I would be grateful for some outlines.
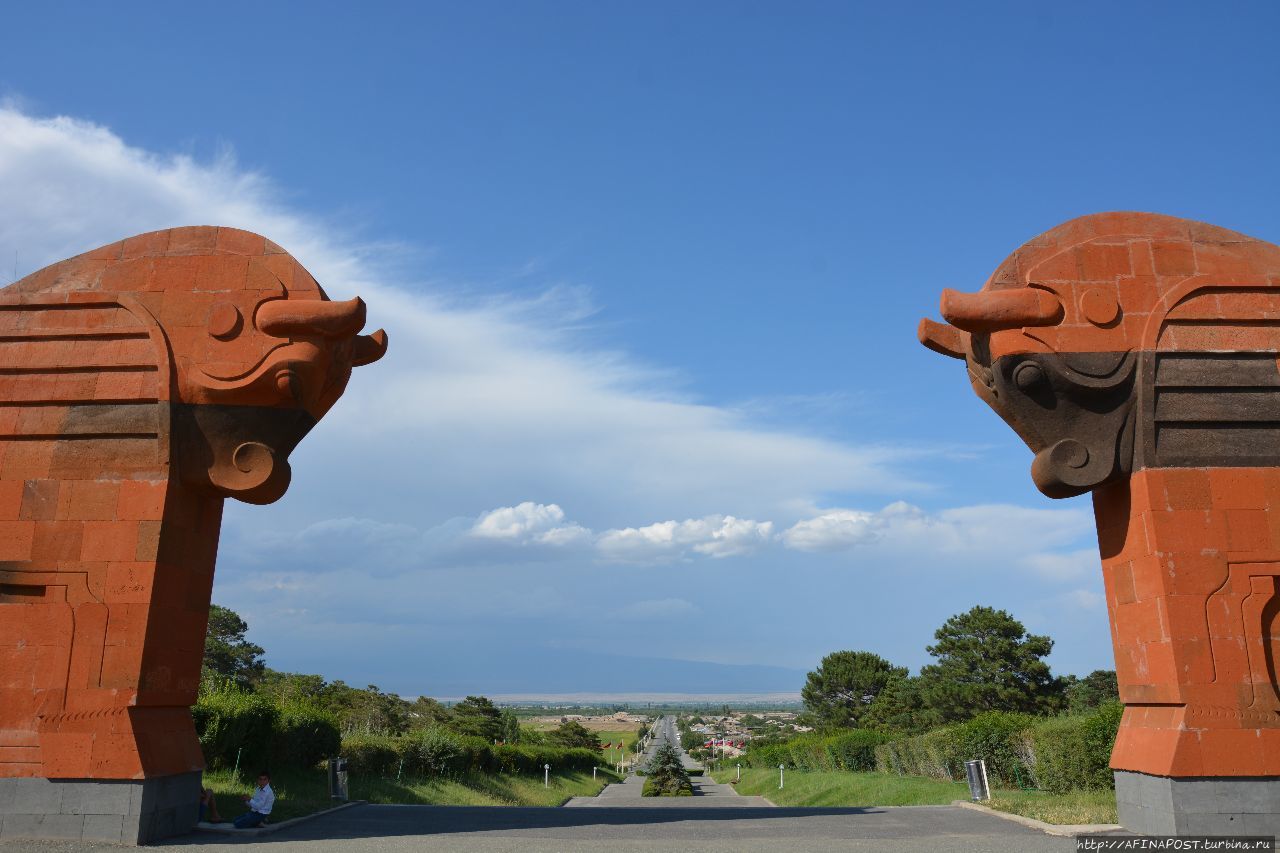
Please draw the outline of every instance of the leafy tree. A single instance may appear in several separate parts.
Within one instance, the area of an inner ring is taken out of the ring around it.
[[[260,679],[265,669],[262,647],[248,641],[245,636],[248,629],[247,623],[232,610],[213,604],[210,609],[202,671],[202,680],[223,679],[244,688],[250,686]]]
[[[266,667],[257,685],[257,691],[274,697],[282,702],[309,700],[324,705],[322,698],[328,685],[325,679],[319,675],[280,672]]]
[[[1095,670],[1083,679],[1077,679],[1073,676],[1069,677],[1065,692],[1068,709],[1071,713],[1082,713],[1095,708],[1107,702],[1119,699],[1117,676],[1116,672],[1111,670]]]
[[[549,733],[548,739],[553,743],[567,747],[577,747],[593,749],[600,749],[601,743],[597,735],[576,721],[568,721],[563,723],[556,729]]]
[[[468,696],[453,706],[449,726],[460,734],[481,737],[490,742],[501,739],[504,733],[504,726],[500,710],[487,698],[482,696]]]
[[[951,617],[935,633],[936,643],[926,649],[938,662],[922,668],[918,683],[921,702],[944,722],[963,721],[985,711],[1014,711],[1030,713],[1047,713],[1062,710],[1064,682],[1052,676],[1048,665],[1041,659],[1050,653],[1054,643],[1048,636],[1028,634],[1022,624],[1005,611],[978,605],[966,613]]]
[[[451,718],[449,709],[435,699],[420,695],[408,708],[409,725],[411,729],[417,729],[428,728],[441,725],[447,725]]]
[[[819,728],[859,727],[871,705],[887,686],[906,677],[906,668],[896,667],[878,655],[863,651],[838,651],[824,657],[816,670],[810,672],[801,693],[802,701]]]
[[[502,710],[501,718],[503,730],[502,740],[508,744],[512,744],[521,742],[523,733],[517,716],[512,709],[508,708]]]
[[[890,682],[867,710],[861,721],[863,727],[892,732],[917,733],[940,725],[941,721],[936,713],[923,705],[920,693],[920,682],[918,677],[906,677]]]

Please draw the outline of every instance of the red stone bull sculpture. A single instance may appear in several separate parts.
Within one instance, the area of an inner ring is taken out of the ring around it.
[[[1121,821],[1130,829],[1152,833],[1275,834],[1280,831],[1280,421],[1280,246],[1201,223],[1152,214],[1106,213],[1075,219],[1027,242],[1003,262],[978,293],[943,292],[940,310],[946,323],[922,320],[919,340],[938,353],[965,360],[973,388],[1034,451],[1031,476],[1042,493],[1057,499],[1092,492],[1124,716],[1112,757]]]
[[[181,831],[193,824],[203,760],[190,713],[198,688],[223,501],[226,497],[266,504],[281,497],[290,483],[289,453],[343,393],[352,369],[379,359],[388,345],[384,332],[361,336],[366,310],[360,299],[333,303],[291,255],[261,236],[229,228],[195,227],[143,234],[50,266],[0,291],[0,802],[22,801],[5,816],[5,834],[71,835],[137,842]]]

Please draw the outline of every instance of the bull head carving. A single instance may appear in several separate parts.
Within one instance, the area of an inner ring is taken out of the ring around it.
[[[367,309],[361,299],[331,302],[307,271],[283,250],[258,235],[226,228],[181,228],[138,236],[49,267],[14,285],[29,300],[72,298],[119,305],[130,321],[148,330],[162,376],[154,392],[155,404],[165,406],[172,435],[161,436],[171,452],[170,462],[183,482],[250,503],[269,503],[282,496],[290,483],[289,453],[343,393],[353,367],[375,362],[386,352],[386,333],[361,334]]]
[[[1028,256],[1038,255],[1041,268],[1050,267],[1040,237],[1009,258],[978,293],[943,290],[940,307],[945,323],[923,318],[917,333],[922,344],[938,353],[965,361],[972,385],[979,396],[1012,427],[1035,454],[1030,473],[1038,489],[1049,497],[1062,498],[1081,494],[1131,471],[1133,462],[1135,384],[1138,360],[1130,342],[1111,334],[1122,316],[1115,279],[1092,286],[1073,277],[1040,279],[1028,272]],[[1070,255],[1075,246],[1051,246]],[[1083,346],[1071,346],[1080,335]]]

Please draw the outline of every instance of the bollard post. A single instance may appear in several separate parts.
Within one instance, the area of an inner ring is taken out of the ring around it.
[[[736,766],[737,778],[736,780],[740,782],[741,776],[741,765],[739,762]]]
[[[780,773],[779,780],[779,788],[780,790],[784,788],[784,764],[779,764],[779,769]]]
[[[549,772],[550,764],[544,764],[544,787],[549,787]]]
[[[596,780],[597,776],[597,767],[593,766],[593,780]]]

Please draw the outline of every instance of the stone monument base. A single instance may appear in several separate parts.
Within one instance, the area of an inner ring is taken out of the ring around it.
[[[143,844],[190,832],[197,822],[202,773],[195,772],[137,780],[0,778],[0,839],[35,838],[77,839],[128,844]]]
[[[1226,835],[1271,836],[1280,835],[1280,777],[1194,777],[1172,778],[1127,771],[1114,771],[1119,821],[1128,831],[1150,835]]]

